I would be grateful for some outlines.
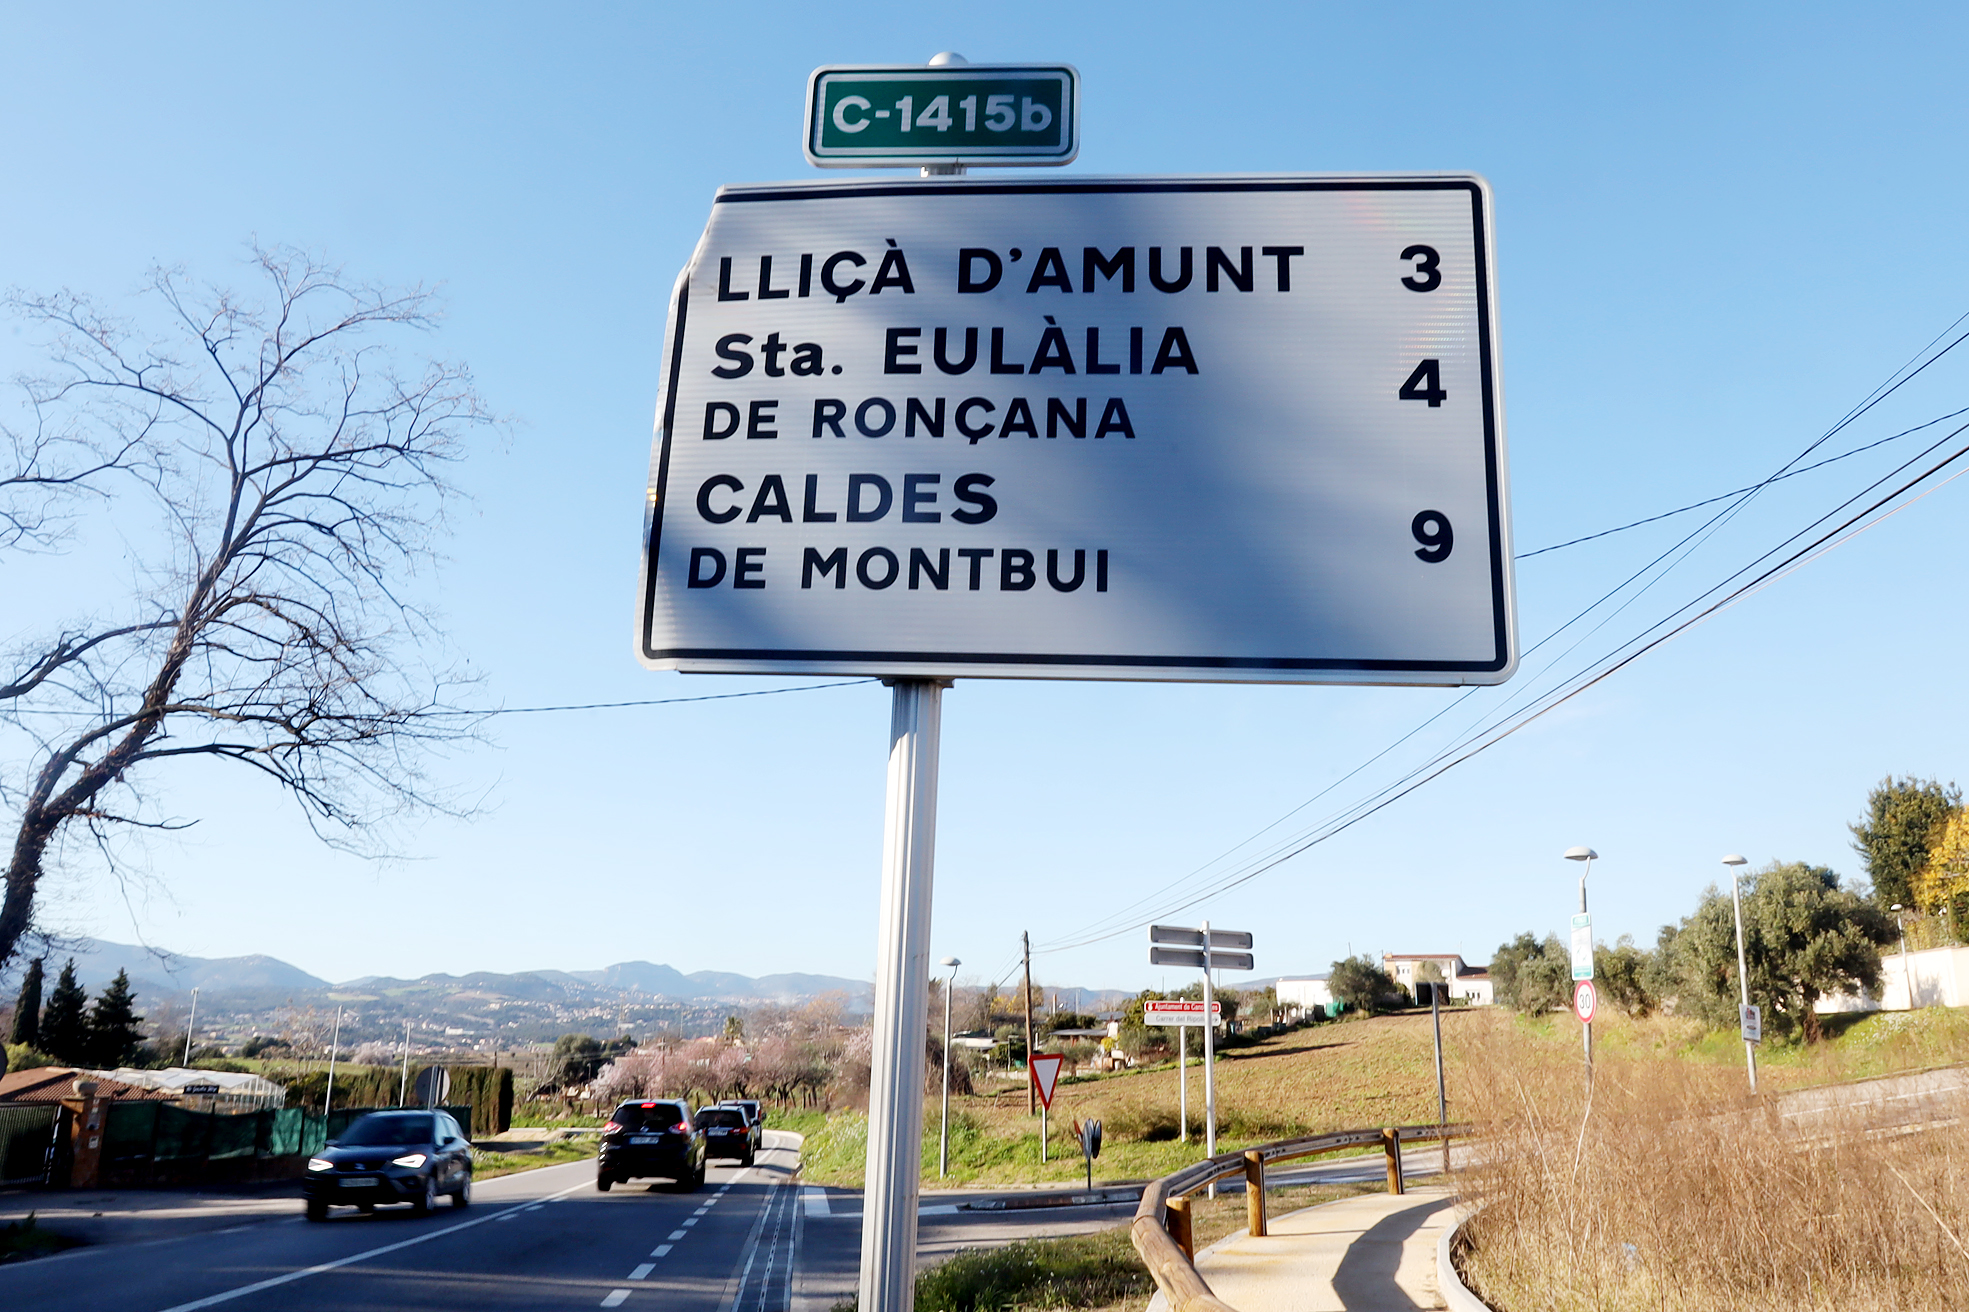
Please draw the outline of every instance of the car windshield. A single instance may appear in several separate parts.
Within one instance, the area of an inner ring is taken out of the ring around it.
[[[744,1128],[746,1124],[744,1115],[739,1109],[714,1108],[701,1111],[698,1117],[699,1123],[708,1127],[731,1127]]]
[[[424,1144],[434,1142],[434,1117],[428,1114],[368,1115],[353,1123],[339,1138],[339,1144],[347,1146],[392,1146]]]
[[[655,1130],[666,1129],[687,1119],[684,1109],[678,1104],[666,1102],[657,1102],[649,1104],[633,1103],[619,1106],[610,1118],[627,1130]]]

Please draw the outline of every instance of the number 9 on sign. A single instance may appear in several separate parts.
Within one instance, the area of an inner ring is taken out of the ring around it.
[[[1416,514],[1411,523],[1411,535],[1422,546],[1413,553],[1425,563],[1440,563],[1448,558],[1453,548],[1454,538],[1453,529],[1446,515],[1437,510],[1425,510]]]

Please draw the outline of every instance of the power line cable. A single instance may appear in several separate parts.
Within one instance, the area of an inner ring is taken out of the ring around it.
[[[1548,704],[1526,709],[1503,723],[1494,722],[1468,735],[1400,780],[1369,796],[1268,857],[1262,857],[1178,905],[1166,907],[1157,915],[1172,915],[1236,887],[1354,826],[1590,689],[1650,651],[1912,505],[1928,492],[1883,512],[1854,531],[1849,529],[1969,454],[1969,446],[1964,446],[1680,624],[1648,641],[1588,678],[1590,670],[1619,654],[1619,647],[1540,699]],[[1140,928],[1146,921],[1043,949],[1050,953],[1090,945]],[[1701,601],[1700,597],[1670,615],[1679,614]],[[1786,540],[1791,542],[1811,530],[1807,527]],[[1729,577],[1734,578],[1756,566],[1754,562]],[[1781,546],[1758,557],[1767,560]],[[1949,436],[1969,431],[1967,424]],[[1820,516],[1815,525],[1837,513]],[[1941,486],[1962,476],[1960,471]]]
[[[1957,410],[1887,438],[1860,447],[1803,469],[1794,469],[1793,466],[1838,433],[1855,422],[1905,385],[1951,352],[1965,340],[1969,340],[1969,333],[1962,334],[1938,351],[1934,350],[1935,345],[1942,340],[1969,318],[1969,312],[1957,318],[1951,325],[1933,338],[1900,367],[1894,371],[1865,398],[1854,406],[1833,425],[1812,442],[1777,469],[1772,475],[1761,482],[1718,497],[1708,499],[1682,510],[1699,508],[1704,505],[1714,504],[1720,500],[1738,499],[1663,552],[1611,589],[1570,619],[1526,650],[1525,656],[1537,650],[1618,594],[1672,556],[1676,556],[1675,560],[1667,565],[1659,574],[1608,616],[1583,635],[1555,659],[1547,664],[1530,683],[1520,685],[1520,689],[1509,700],[1513,702],[1528,693],[1539,677],[1550,670],[1556,663],[1601,629],[1623,610],[1630,606],[1670,572],[1683,560],[1706,541],[1749,502],[1774,482],[1835,462],[1874,448],[1912,433],[1921,431],[1934,425],[1965,413],[1969,413],[1969,408]],[[1480,689],[1473,687],[1449,705],[1428,718],[1397,740],[1315,794],[1263,828],[1189,873],[1164,885],[1156,891],[1098,919],[1075,934],[1079,935],[1096,934],[1095,938],[1082,941],[1098,941],[1102,937],[1110,937],[1114,935],[1100,933],[1105,927],[1125,918],[1132,912],[1138,908],[1156,901],[1164,895],[1200,876],[1240,849],[1246,846],[1330,792],[1380,759],[1450,712],[1458,708]],[[1645,629],[1635,638],[1629,639],[1628,643],[1635,641],[1677,614],[1714,592],[1716,588],[1726,585],[1730,579],[1742,574],[1743,570],[1738,570],[1721,583],[1698,595],[1695,602],[1688,603],[1674,611],[1670,612],[1668,616]],[[1048,945],[1041,950],[1050,952],[1062,950],[1075,944],[1061,944],[1056,941],[1056,945]],[[1471,741],[1471,732],[1480,733],[1485,731],[1482,727],[1464,733],[1457,741],[1466,742]],[[1115,932],[1128,932],[1146,922],[1129,923],[1124,929]],[[1407,779],[1413,778],[1417,771],[1413,771],[1390,787],[1398,786]],[[1881,479],[1877,479],[1869,487],[1877,487],[1887,477],[1893,477],[1892,472]],[[1563,689],[1570,680],[1580,676],[1574,675],[1559,683],[1558,688]],[[1624,527],[1633,527],[1639,524],[1668,516],[1659,516]],[[1498,722],[1496,712],[1487,717],[1493,725]],[[1908,462],[1904,462],[1900,469],[1905,469],[1912,461],[1922,458],[1918,455]],[[1343,818],[1352,808],[1348,808],[1337,814]],[[1789,542],[1796,539],[1799,534],[1794,534],[1783,541]],[[1766,559],[1771,552],[1765,552],[1758,560]],[[1937,442],[1927,450],[1931,451],[1942,443]],[[1380,794],[1369,794],[1368,802]],[[1822,516],[1813,523],[1823,522],[1826,516]],[[1428,769],[1428,762],[1417,769]],[[1540,551],[1557,550],[1554,546]],[[1683,512],[1682,511],[1666,512],[1670,515]],[[1746,569],[1754,567],[1756,561],[1753,561]],[[1844,504],[1850,504],[1854,498],[1849,498]],[[1619,528],[1607,532],[1619,532]],[[1590,665],[1584,668],[1588,670],[1594,667]],[[1505,707],[1499,707],[1497,711],[1503,711]],[[1772,550],[1782,549],[1783,542],[1779,547]],[[1431,759],[1441,759],[1440,752],[1437,757]],[[1534,700],[1534,705],[1543,698]],[[1595,537],[1605,535],[1596,533]],[[1689,550],[1681,551],[1686,546]],[[1570,543],[1559,546],[1573,545]],[[1679,550],[1680,556],[1675,555]],[[1618,645],[1614,650],[1619,651]],[[1356,807],[1362,804],[1357,802]],[[1590,539],[1575,540],[1581,541]]]

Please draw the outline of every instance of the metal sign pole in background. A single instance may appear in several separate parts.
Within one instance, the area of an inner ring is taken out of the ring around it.
[[[887,788],[875,995],[863,1233],[859,1287],[861,1312],[912,1312],[914,1271],[926,1054],[927,997],[942,680],[895,678]]]
[[[1179,1036],[1179,1114],[1180,1124],[1179,1141],[1186,1144],[1188,1139],[1187,1094],[1187,1049],[1186,1042],[1187,1026],[1178,1026]]]
[[[1205,920],[1201,927],[1202,935],[1204,1023],[1203,1027],[1205,1124],[1206,1157],[1214,1157],[1216,1153],[1216,1109],[1214,1083],[1214,1046],[1215,1012],[1212,982],[1212,957],[1209,922]],[[1217,1196],[1214,1179],[1209,1188],[1210,1198]]]

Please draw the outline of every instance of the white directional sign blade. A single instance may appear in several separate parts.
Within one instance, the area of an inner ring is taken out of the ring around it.
[[[1150,964],[1181,967],[1201,970],[1206,968],[1205,954],[1201,948],[1186,948],[1152,945],[1150,951]],[[1219,970],[1248,972],[1255,968],[1253,954],[1244,952],[1214,951],[1210,953],[1209,965]]]
[[[1151,944],[1202,947],[1204,940],[1203,932],[1200,928],[1166,925],[1151,925],[1149,931]],[[1209,934],[1210,946],[1215,950],[1250,950],[1255,943],[1251,932],[1212,929]]]
[[[1202,1001],[1172,1000],[1149,1000],[1144,1003],[1144,1024],[1158,1026],[1183,1025],[1200,1026],[1204,1024],[1204,1009]],[[1213,1001],[1209,1014],[1213,1021],[1221,1020],[1222,1005]]]
[[[651,472],[637,651],[651,668],[723,672],[1448,684],[1502,682],[1516,664],[1503,422],[1498,378],[1487,186],[1472,176],[897,180],[724,188],[673,302]]]

